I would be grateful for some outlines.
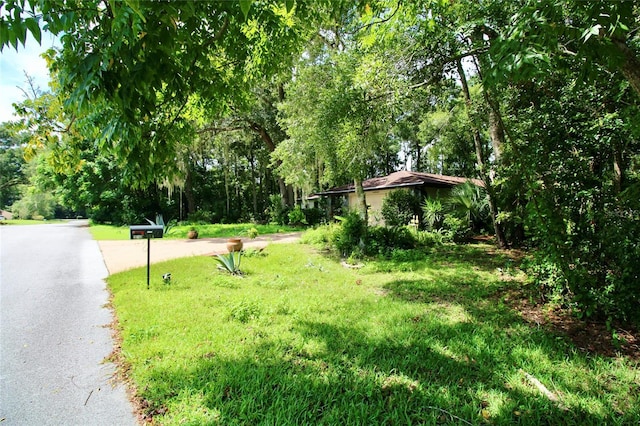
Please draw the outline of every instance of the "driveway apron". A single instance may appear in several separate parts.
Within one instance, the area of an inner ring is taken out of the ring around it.
[[[104,279],[108,274],[97,244],[86,229],[86,220],[61,224],[22,226],[0,226],[0,424],[8,425],[134,425],[136,421],[123,385],[114,383],[114,364],[103,361],[114,349],[109,326],[112,320],[111,312],[105,306],[108,300]]]

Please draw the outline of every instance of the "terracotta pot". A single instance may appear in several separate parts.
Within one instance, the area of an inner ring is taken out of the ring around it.
[[[198,231],[194,230],[189,230],[187,236],[189,239],[197,239],[198,237]]]
[[[226,245],[228,252],[230,252],[241,251],[243,247],[243,243],[241,239],[239,238],[231,238],[227,240],[227,244]]]

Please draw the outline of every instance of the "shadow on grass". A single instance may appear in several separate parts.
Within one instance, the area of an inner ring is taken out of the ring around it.
[[[401,250],[395,251],[386,259],[373,261],[372,272],[418,272],[426,270],[450,268],[463,268],[473,271],[491,272],[502,271],[506,273],[514,273],[522,258],[519,253],[495,250],[490,246],[483,244],[468,244],[470,245],[446,246],[439,246],[428,249]]]
[[[636,424],[640,413],[637,388],[640,377],[623,377],[624,365],[617,370],[601,360],[577,353],[564,340],[523,323],[519,316],[495,297],[506,284],[497,279],[487,280],[482,271],[491,271],[496,263],[484,260],[477,262],[444,256],[436,262],[460,262],[460,267],[444,269],[429,278],[413,278],[416,274],[392,280],[383,285],[384,292],[370,297],[346,301],[339,307],[340,315],[308,317],[291,316],[286,335],[270,331],[268,324],[252,320],[243,325],[250,335],[227,343],[234,348],[223,355],[204,343],[192,358],[179,362],[159,364],[150,371],[149,385],[140,391],[141,397],[155,402],[147,411],[162,417],[157,421],[164,424],[296,424],[358,425],[381,424],[486,424],[569,425]],[[535,377],[559,398],[558,402],[551,401],[528,377]],[[388,308],[388,315],[381,311],[377,304]]]
[[[324,343],[326,349],[314,353],[272,340],[260,342],[246,355],[231,359],[218,358],[215,354],[206,354],[190,363],[189,368],[171,367],[157,370],[154,374],[153,387],[146,390],[154,399],[167,401],[167,407],[155,407],[160,412],[166,412],[171,423],[198,424],[394,424],[603,424],[614,420],[578,407],[567,409],[549,400],[534,389],[510,384],[511,379],[520,375],[516,366],[526,360],[513,353],[496,354],[490,347],[495,338],[493,327],[462,324],[449,327],[434,327],[410,338],[398,341],[373,339],[353,328],[321,323],[303,322],[298,325],[300,334],[306,339]],[[172,408],[182,405],[198,405],[197,415],[192,418],[171,418]],[[464,355],[448,348],[467,345],[472,337],[481,347],[473,347]],[[541,336],[521,336],[539,351],[548,343],[539,341]],[[555,385],[566,393],[578,391],[560,380]],[[564,356],[543,351],[542,355],[556,362]],[[597,398],[595,391],[587,396]]]

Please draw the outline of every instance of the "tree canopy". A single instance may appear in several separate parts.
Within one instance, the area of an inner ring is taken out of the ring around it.
[[[188,206],[188,212],[216,219],[264,218],[309,193],[352,181],[358,191],[362,211],[367,212],[362,180],[407,167],[420,171],[461,175],[483,181],[498,243],[533,247],[532,273],[547,290],[570,296],[583,313],[638,320],[640,242],[640,63],[640,6],[635,1],[521,0],[403,2],[396,0],[329,1],[275,0],[200,1],[196,2],[5,0],[0,3],[0,47],[13,48],[46,30],[61,36],[62,48],[49,54],[53,84],[50,92],[27,99],[18,108],[32,141],[25,149],[46,153],[65,203],[99,207],[101,199],[79,196],[100,191],[116,202],[142,190],[159,210]],[[174,188],[187,200],[175,202]],[[273,193],[286,202],[273,204]]]

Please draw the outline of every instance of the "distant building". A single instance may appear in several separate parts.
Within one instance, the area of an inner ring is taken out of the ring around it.
[[[386,176],[369,179],[363,182],[363,186],[369,211],[370,224],[382,224],[383,222],[379,214],[384,198],[392,191],[399,189],[407,189],[417,192],[424,197],[445,197],[454,186],[470,181],[476,185],[483,186],[482,181],[475,179],[409,171],[398,171]],[[313,195],[311,197],[320,196],[329,197],[329,215],[333,216],[334,212],[344,207],[355,209],[357,205],[354,183],[333,188]]]

